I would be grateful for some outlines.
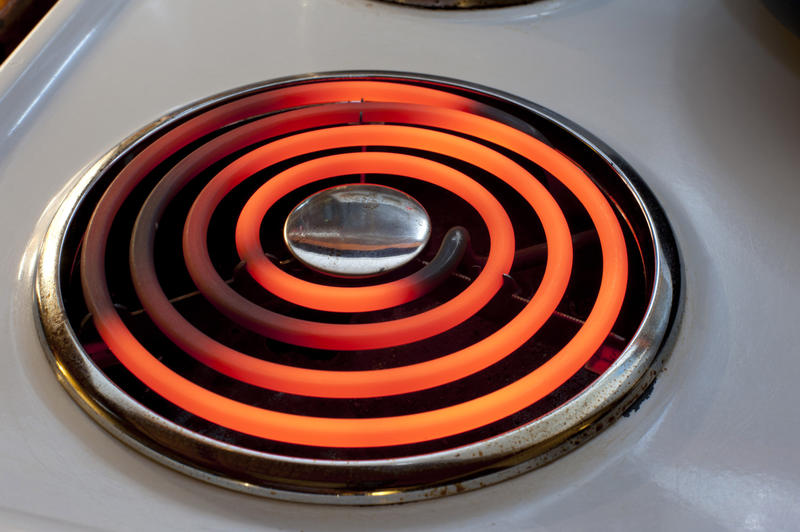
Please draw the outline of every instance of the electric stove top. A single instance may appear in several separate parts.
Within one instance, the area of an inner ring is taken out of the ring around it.
[[[0,456],[0,517],[8,526],[24,529],[137,529],[147,525],[159,528],[334,530],[371,529],[582,529],[791,529],[800,516],[794,502],[800,494],[800,463],[794,443],[798,434],[794,384],[800,365],[794,355],[800,335],[794,326],[800,274],[795,146],[800,138],[800,44],[762,5],[576,1],[546,1],[492,10],[434,11],[361,0],[214,3],[210,2],[69,2],[61,0],[0,70],[2,150],[0,197],[5,226],[3,332],[9,345],[0,365]],[[169,470],[108,435],[70,399],[49,364],[33,293],[42,238],[75,176],[84,175],[105,153],[155,119],[214,94],[275,79],[320,79],[319,72],[340,72],[411,72],[421,80],[463,79],[463,87],[486,87],[544,106],[590,132],[630,165],[660,204],[674,234],[680,258],[680,319],[672,328],[654,384],[618,420],[578,448],[537,469],[497,484],[435,500],[372,508],[342,507],[272,500],[229,490]]]

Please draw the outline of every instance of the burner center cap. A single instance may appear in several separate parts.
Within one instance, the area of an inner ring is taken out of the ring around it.
[[[406,193],[386,186],[370,184],[348,184],[325,189],[310,196],[294,208],[287,218],[284,228],[284,240],[291,253],[300,261],[311,268],[332,275],[348,277],[369,277],[393,270],[408,263],[419,254],[428,242],[431,231],[430,218],[422,205]]]

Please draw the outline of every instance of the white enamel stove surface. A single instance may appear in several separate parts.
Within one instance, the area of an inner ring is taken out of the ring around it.
[[[729,1],[549,0],[531,6],[458,14],[412,10],[361,0],[124,1],[62,0],[0,71],[0,219],[2,223],[0,334],[6,345],[0,360],[0,530],[100,529],[435,530],[791,530],[800,524],[800,417],[798,413],[800,261],[800,155],[800,40],[782,27],[758,2]],[[227,491],[175,473],[132,451],[99,428],[68,397],[49,368],[35,329],[30,284],[36,242],[44,226],[37,220],[71,176],[129,134],[169,110],[199,98],[254,81],[311,72],[345,69],[386,69],[443,75],[495,87],[538,102],[576,121],[620,152],[648,182],[673,223],[685,271],[685,309],[666,368],[642,407],[575,452],[540,470],[486,489],[434,501],[382,508],[324,507],[276,502]]]

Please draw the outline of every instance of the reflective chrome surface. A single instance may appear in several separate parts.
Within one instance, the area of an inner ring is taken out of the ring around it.
[[[406,193],[386,186],[370,184],[347,184],[323,190],[307,198],[291,211],[284,226],[284,240],[291,253],[299,260],[313,269],[338,276],[357,277],[373,276],[393,270],[408,263],[422,251],[430,238],[432,224],[423,206]]]

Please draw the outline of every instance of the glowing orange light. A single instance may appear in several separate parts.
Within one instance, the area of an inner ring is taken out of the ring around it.
[[[389,109],[365,109],[364,120],[407,123],[447,129],[486,139],[534,161],[565,184],[585,207],[598,232],[603,258],[603,273],[596,303],[584,325],[563,349],[542,366],[513,383],[482,397],[441,409],[409,415],[364,419],[344,419],[309,417],[271,411],[238,402],[204,389],[170,370],[149,353],[125,327],[107,295],[90,289],[92,283],[105,281],[103,273],[95,264],[83,270],[84,291],[95,297],[87,297],[100,335],[123,364],[143,382],[161,396],[188,411],[227,428],[262,438],[304,445],[339,447],[370,447],[407,444],[449,436],[477,428],[515,413],[551,393],[579,370],[600,346],[612,327],[621,307],[627,281],[627,255],[622,231],[608,202],[583,171],[562,154],[520,131],[487,118],[468,113],[478,104],[449,93],[403,84],[343,81],[299,86],[258,95],[225,105],[226,120],[248,113],[257,114],[273,106],[287,107],[342,101],[384,101],[405,103]],[[531,324],[541,320],[539,302],[549,299],[540,290],[518,316],[495,334],[485,340],[487,347],[505,348],[494,344],[506,338],[521,344],[532,335]],[[148,171],[161,159],[192,140],[171,138],[153,147],[131,172]],[[200,115],[201,121],[190,121],[173,131],[191,131],[193,135],[206,134],[224,124],[219,117]],[[434,360],[432,364],[469,364],[483,356],[482,349],[473,349],[468,357],[462,351]],[[101,228],[95,236],[90,226],[86,241],[93,253],[105,247],[108,232]],[[558,253],[558,239],[550,240],[552,232],[560,230],[551,222],[542,221],[548,236],[548,269],[552,254]],[[114,202],[107,207],[102,203],[94,218],[105,219],[114,215]],[[241,224],[255,227],[261,216]]]

